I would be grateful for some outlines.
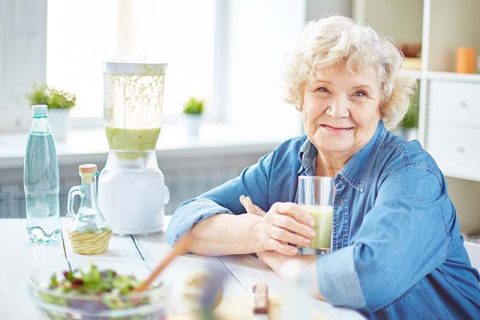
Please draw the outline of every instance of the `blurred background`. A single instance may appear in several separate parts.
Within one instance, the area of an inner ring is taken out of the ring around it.
[[[70,124],[65,137],[56,137],[61,179],[61,213],[65,212],[65,195],[70,187],[79,183],[77,164],[93,162],[104,168],[108,146],[103,129],[103,84],[102,61],[126,57],[167,62],[162,128],[157,148],[158,161],[172,195],[167,211],[170,215],[179,203],[233,177],[284,140],[302,133],[301,117],[294,107],[283,102],[282,79],[285,55],[299,40],[303,27],[310,20],[335,14],[345,15],[368,24],[379,32],[392,38],[406,57],[404,75],[416,78],[418,85],[406,117],[397,131],[408,139],[418,139],[433,156],[446,176],[450,193],[456,205],[463,231],[474,237],[480,230],[480,79],[479,71],[480,51],[480,1],[474,0],[197,0],[81,0],[0,0],[0,217],[24,217],[23,158],[31,115],[29,95],[40,85],[44,84],[75,95],[76,101],[68,116]],[[200,132],[193,137],[186,131],[183,111],[185,104],[193,96],[206,102]]]

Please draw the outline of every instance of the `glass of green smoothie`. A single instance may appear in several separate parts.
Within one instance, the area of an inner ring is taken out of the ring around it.
[[[333,204],[335,188],[332,177],[312,176],[298,176],[297,203],[310,213],[314,219],[315,223],[314,229],[317,235],[311,240],[311,246],[299,248],[299,252],[304,255],[313,254],[321,254],[330,252],[331,248],[332,229],[333,221]]]

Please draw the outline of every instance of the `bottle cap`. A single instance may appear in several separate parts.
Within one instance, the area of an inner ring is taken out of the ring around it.
[[[97,170],[97,165],[95,164],[81,164],[83,165],[79,165],[79,174],[88,174],[95,173]]]
[[[47,105],[33,105],[32,108],[32,117],[37,118],[46,118],[48,115],[48,110]]]

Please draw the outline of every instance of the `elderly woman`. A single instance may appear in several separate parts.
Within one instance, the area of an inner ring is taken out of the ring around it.
[[[408,142],[387,130],[396,126],[405,113],[412,90],[412,81],[397,77],[403,60],[395,46],[369,28],[355,23],[345,17],[331,17],[307,24],[302,44],[292,56],[288,73],[288,101],[294,103],[302,113],[306,135],[286,141],[235,178],[183,204],[176,211],[167,230],[167,239],[172,244],[190,229],[195,240],[188,250],[203,255],[222,255],[255,253],[275,270],[284,262],[291,259],[301,259],[314,277],[317,294],[335,305],[353,308],[376,318],[409,319],[480,319],[480,298],[479,273],[472,268],[465,249],[454,207],[448,195],[444,177],[429,154],[416,141]],[[308,244],[314,235],[312,217],[294,202],[299,175],[333,176],[335,187],[332,246],[331,253],[311,258],[298,258],[296,247]],[[247,194],[265,215],[247,214],[238,198]]]

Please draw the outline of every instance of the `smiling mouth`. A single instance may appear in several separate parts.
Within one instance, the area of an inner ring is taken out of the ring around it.
[[[349,131],[355,128],[353,127],[336,127],[324,124],[321,124],[320,126],[327,129],[339,132],[344,131]]]

